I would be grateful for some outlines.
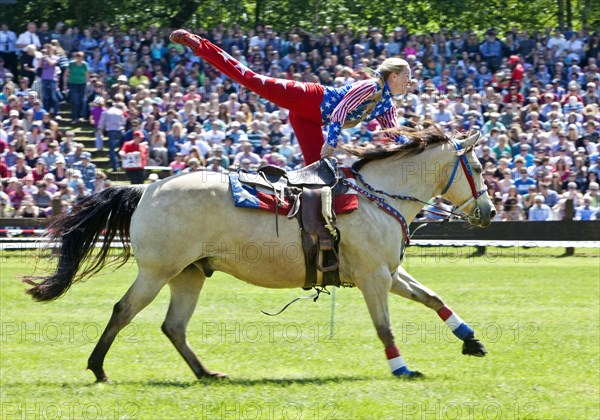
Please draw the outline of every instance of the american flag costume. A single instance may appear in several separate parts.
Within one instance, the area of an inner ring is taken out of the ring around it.
[[[196,56],[201,57],[227,76],[266,99],[281,107],[289,110],[289,121],[296,135],[307,165],[319,160],[321,148],[324,142],[322,127],[328,125],[327,143],[335,148],[342,128],[351,127],[365,120],[377,119],[383,129],[395,128],[398,126],[396,116],[396,105],[386,82],[381,87],[379,78],[366,79],[343,87],[326,87],[319,84],[299,82],[291,80],[274,78],[257,74],[217,46],[205,39],[186,33],[186,39],[178,39],[177,41],[191,48]]]

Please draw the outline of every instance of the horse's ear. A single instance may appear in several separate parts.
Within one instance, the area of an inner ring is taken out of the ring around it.
[[[471,149],[477,143],[480,138],[482,132],[476,131],[465,139],[464,142],[463,147],[464,145],[465,150]]]

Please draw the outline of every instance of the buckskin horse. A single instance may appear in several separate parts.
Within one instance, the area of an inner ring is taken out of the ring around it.
[[[221,271],[254,285],[270,288],[296,288],[305,285],[305,269],[303,259],[272,258],[270,251],[232,257],[231,251],[244,244],[267,244],[277,250],[290,243],[301,245],[301,236],[296,221],[281,218],[276,235],[272,214],[232,206],[231,185],[221,173],[200,172],[171,177],[145,187],[135,186],[113,187],[85,198],[70,213],[60,216],[49,229],[50,240],[57,243],[59,255],[55,273],[40,278],[28,277],[23,280],[33,286],[28,291],[37,302],[53,300],[64,294],[73,283],[95,274],[107,264],[112,241],[119,240],[125,245],[120,256],[123,263],[130,257],[132,246],[138,269],[137,278],[119,302],[114,306],[112,316],[88,360],[88,367],[99,381],[108,381],[103,365],[106,354],[118,333],[168,284],[171,292],[170,303],[162,329],[197,377],[226,378],[225,374],[211,371],[204,367],[186,341],[186,327],[194,311],[205,280],[215,271]],[[480,137],[478,133],[450,138],[434,126],[419,131],[407,128],[400,130],[407,142],[378,147],[356,148],[346,147],[347,151],[360,157],[356,187],[359,191],[359,208],[352,213],[339,216],[335,224],[342,234],[339,249],[340,278],[343,283],[356,286],[362,293],[378,335],[384,346],[391,372],[398,377],[413,378],[422,374],[408,369],[394,341],[388,308],[388,292],[422,303],[434,310],[458,338],[463,341],[463,354],[484,356],[487,350],[475,336],[473,329],[456,314],[433,292],[411,277],[400,265],[408,234],[408,225],[422,209],[424,200],[440,194],[453,203],[472,226],[487,227],[494,214],[494,208],[486,192],[479,163],[472,148]]]

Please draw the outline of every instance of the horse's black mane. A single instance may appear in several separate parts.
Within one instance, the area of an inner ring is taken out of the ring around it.
[[[398,143],[391,141],[384,143],[371,143],[357,146],[351,145],[345,145],[341,147],[348,153],[358,157],[364,161],[363,164],[369,161],[382,159],[404,152],[410,152],[419,153],[423,151],[428,147],[440,143],[447,143],[451,141],[449,137],[445,134],[438,125],[432,123],[423,127],[402,127],[397,129],[387,130],[384,134],[392,139],[402,135],[409,140],[407,143]]]

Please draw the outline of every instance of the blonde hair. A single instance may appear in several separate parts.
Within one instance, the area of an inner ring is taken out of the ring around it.
[[[383,81],[387,81],[388,77],[393,73],[400,73],[405,70],[409,68],[408,62],[403,59],[393,57],[385,60],[382,63],[378,68],[377,71],[380,75],[380,77]]]
[[[391,74],[396,73],[400,73],[410,68],[408,62],[399,58],[393,57],[384,60],[374,73],[373,75],[380,89],[374,94],[370,103],[366,107],[360,119],[363,120],[369,116],[377,104],[381,99],[383,94],[383,90],[385,83]],[[343,126],[345,128],[354,127],[359,121],[346,121]]]

